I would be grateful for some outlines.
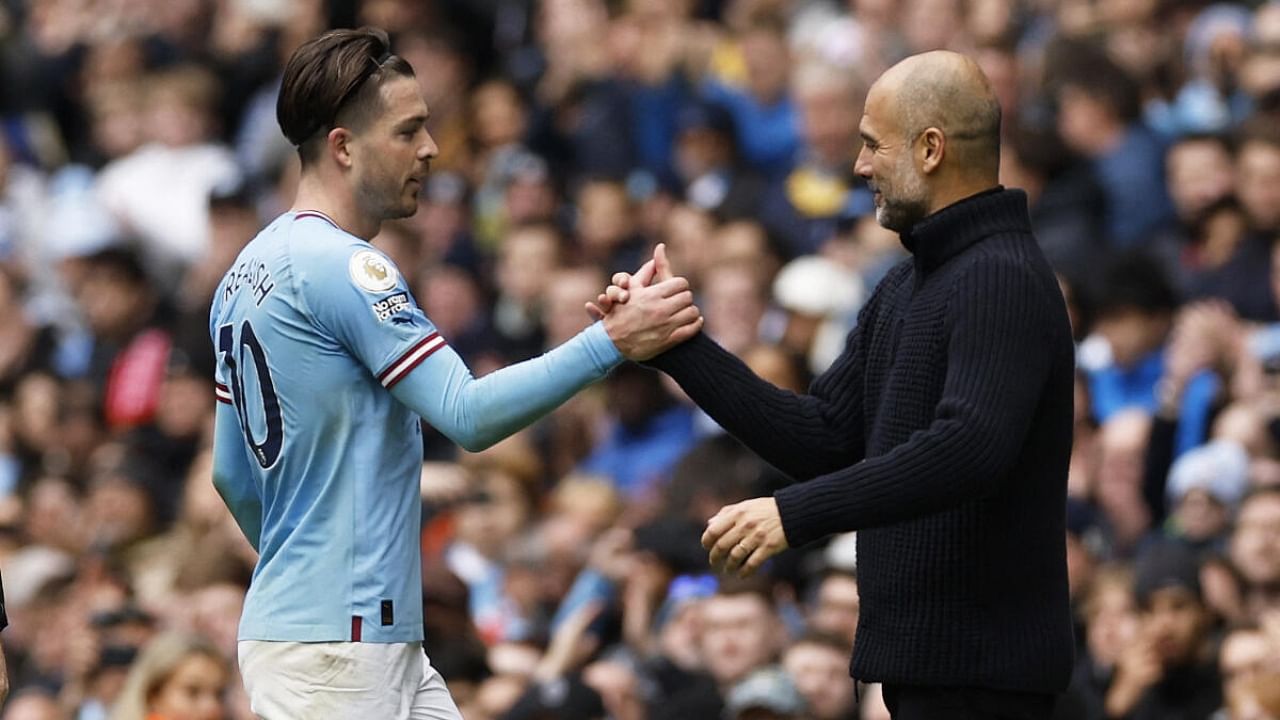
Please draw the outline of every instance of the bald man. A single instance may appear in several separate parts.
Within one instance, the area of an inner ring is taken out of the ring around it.
[[[909,58],[887,71],[870,89],[859,127],[863,143],[855,168],[874,192],[876,217],[913,254],[890,271],[865,306],[842,354],[803,396],[773,388],[703,334],[652,360],[727,430],[798,482],[765,497],[727,506],[709,520],[703,539],[713,566],[727,572],[752,573],[774,554],[837,533],[857,530],[861,613],[850,672],[858,681],[882,682],[893,718],[1047,718],[1071,674],[1073,650],[1065,556],[1065,493],[1072,434],[1073,347],[1063,297],[1031,231],[1025,193],[997,185],[1000,111],[990,85],[974,62],[956,53],[934,52]],[[633,289],[671,274],[662,249],[634,276],[619,275],[593,311],[608,312]]]

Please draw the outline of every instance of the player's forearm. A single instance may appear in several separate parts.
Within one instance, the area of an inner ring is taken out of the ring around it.
[[[262,508],[261,499],[253,480],[235,412],[229,404],[219,403],[215,418],[212,477],[213,484],[244,534],[254,548],[258,551],[261,529]]]
[[[601,379],[623,359],[598,322],[562,345],[539,357],[501,369],[476,380],[457,354],[448,348],[438,353],[393,388],[395,396],[426,419],[431,425],[467,450],[481,450],[522,429],[558,406],[585,387]]]
[[[244,487],[245,483],[218,473],[215,467],[213,479],[214,485],[243,533],[254,549],[258,551],[261,532],[262,514],[262,504],[255,491]]]

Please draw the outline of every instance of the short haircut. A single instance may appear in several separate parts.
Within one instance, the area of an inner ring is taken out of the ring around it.
[[[1229,135],[1207,132],[1198,132],[1184,135],[1174,140],[1169,146],[1170,153],[1177,148],[1194,144],[1211,144],[1217,146],[1229,155],[1233,155],[1235,149],[1233,139]]]
[[[772,581],[762,573],[747,577],[729,576],[721,579],[714,596],[728,597],[739,596],[757,596],[772,611],[776,609],[776,603],[774,598]]]
[[[814,629],[808,629],[787,646],[787,650],[802,645],[815,645],[833,650],[843,655],[849,654],[852,647],[850,642],[840,635],[826,631]]]
[[[137,285],[148,283],[149,279],[140,256],[136,250],[126,246],[106,248],[86,257],[85,261],[95,275],[103,276],[132,285]]]
[[[922,64],[913,68],[902,86],[897,102],[900,125],[908,142],[912,142],[930,127],[941,129],[948,143],[948,151],[957,165],[981,170],[994,176],[998,171],[1001,137],[1002,110],[996,97],[989,87],[982,93],[973,92],[973,83],[963,81],[960,71],[950,68],[937,68]]]
[[[1241,126],[1238,133],[1238,141],[1236,145],[1237,150],[1241,149],[1248,144],[1260,144],[1268,146],[1274,150],[1280,150],[1280,125],[1274,116],[1262,114],[1256,114],[1244,122]]]
[[[1057,90],[1067,86],[1075,88],[1106,106],[1117,119],[1125,124],[1138,120],[1142,113],[1141,90],[1138,83],[1097,44],[1085,41],[1064,39],[1052,42],[1046,52],[1046,85]]]
[[[1154,257],[1140,251],[1132,251],[1115,258],[1104,269],[1096,300],[1096,310],[1098,318],[1109,318],[1127,310],[1137,310],[1149,315],[1174,313],[1179,303],[1177,294],[1163,267]]]
[[[277,117],[283,133],[298,150],[303,164],[307,165],[318,157],[323,138],[334,127],[362,128],[382,109],[378,91],[385,81],[396,76],[414,77],[414,71],[407,61],[391,53],[388,35],[381,29],[367,27],[356,30],[335,30],[327,32],[301,45],[290,58],[286,66],[277,105]]]
[[[156,73],[149,78],[143,88],[149,101],[153,102],[158,99],[176,99],[180,104],[197,112],[211,115],[217,110],[221,92],[218,78],[211,72],[197,65],[187,65],[170,68]]]
[[[1263,485],[1252,487],[1247,490],[1237,507],[1241,509],[1246,505],[1260,498],[1280,500],[1280,487]]]

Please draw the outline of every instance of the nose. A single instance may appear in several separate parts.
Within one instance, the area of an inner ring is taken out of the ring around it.
[[[872,175],[871,164],[871,154],[864,143],[858,153],[854,166],[855,173],[865,179],[870,179]]]
[[[425,142],[419,146],[417,155],[420,160],[428,160],[437,157],[439,150],[437,145],[429,131],[424,130]]]

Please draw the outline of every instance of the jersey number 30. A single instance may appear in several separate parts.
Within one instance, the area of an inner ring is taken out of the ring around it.
[[[283,425],[280,406],[268,366],[265,352],[248,320],[241,324],[238,344],[234,335],[234,326],[230,324],[219,326],[218,349],[229,370],[231,391],[243,434],[259,465],[265,469],[272,467],[280,456],[283,440]],[[245,398],[244,368],[247,359],[252,361],[259,386],[267,436],[260,443],[255,439]]]

